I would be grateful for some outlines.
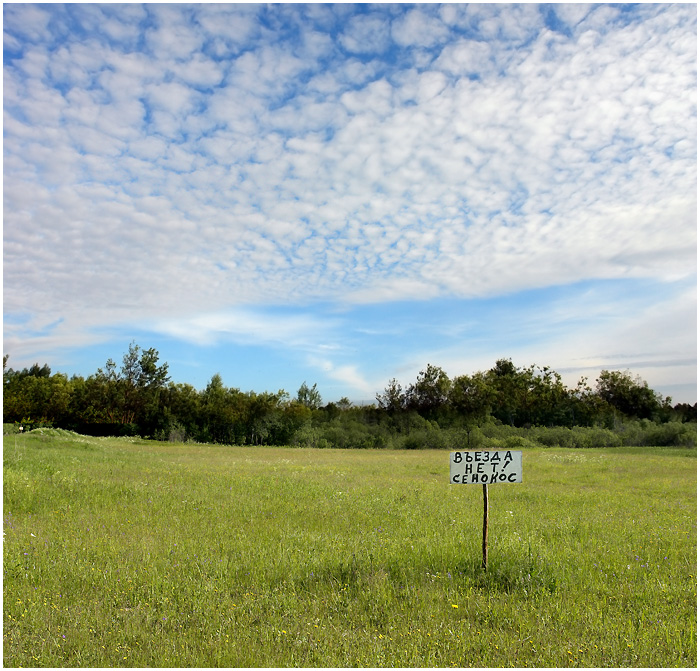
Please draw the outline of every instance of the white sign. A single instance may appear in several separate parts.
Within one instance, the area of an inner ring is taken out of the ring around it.
[[[450,457],[450,483],[455,484],[483,484],[522,483],[522,451],[504,450],[484,450],[480,451],[473,451],[451,452]]]

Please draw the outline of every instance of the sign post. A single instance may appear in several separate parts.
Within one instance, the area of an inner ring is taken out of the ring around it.
[[[451,452],[450,457],[450,483],[455,484],[482,484],[483,490],[483,524],[482,547],[482,568],[486,571],[488,564],[488,531],[489,515],[488,484],[522,483],[522,452],[510,450],[483,450],[479,451]]]
[[[488,492],[488,485],[483,483],[483,524],[482,547],[482,568],[486,571],[488,562],[488,520],[489,511]]]

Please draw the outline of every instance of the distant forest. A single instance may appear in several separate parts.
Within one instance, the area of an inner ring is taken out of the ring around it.
[[[644,380],[627,371],[602,370],[592,386],[585,377],[573,388],[566,388],[557,372],[546,366],[516,367],[510,359],[499,359],[490,370],[451,378],[442,368],[429,364],[405,390],[394,378],[376,396],[376,404],[356,407],[346,398],[324,404],[316,384],[303,383],[294,397],[284,391],[258,393],[225,386],[220,375],[214,374],[204,390],[170,380],[167,363],[160,363],[157,349],[143,349],[132,342],[119,367],[111,359],[88,378],[53,373],[47,364],[17,371],[9,367],[7,354],[3,359],[3,416],[7,431],[51,426],[89,435],[120,435],[183,442],[352,448],[459,449],[494,446],[557,445],[575,447],[630,445],[696,445],[697,404],[676,403],[653,391]]]

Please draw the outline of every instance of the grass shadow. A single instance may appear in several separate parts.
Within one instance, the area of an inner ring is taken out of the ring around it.
[[[457,580],[485,593],[498,593],[528,595],[547,593],[553,595],[559,588],[562,580],[554,567],[540,559],[527,555],[500,552],[489,558],[488,568],[484,570],[480,559],[464,559],[451,566],[442,566],[439,579]],[[426,574],[426,567],[410,566],[392,561],[374,561],[368,557],[351,555],[320,565],[316,565],[310,572],[296,576],[292,581],[303,591],[313,591],[322,586],[344,589],[353,594],[362,593],[369,589],[391,590],[397,596],[409,585],[418,585]]]
[[[555,571],[545,563],[537,561],[530,556],[517,556],[505,554],[501,554],[496,557],[489,558],[488,566],[484,570],[481,559],[468,559],[461,562],[455,567],[458,574],[465,576],[477,589],[487,592],[531,594],[537,592],[555,593],[559,587],[560,580]]]

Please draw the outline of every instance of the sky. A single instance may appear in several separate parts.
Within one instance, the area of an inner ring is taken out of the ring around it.
[[[695,3],[674,5],[242,4],[5,4],[3,8],[3,350],[15,370],[36,363],[67,374],[91,375],[109,359],[119,363],[132,342],[158,351],[173,380],[203,389],[216,372],[227,386],[255,392],[285,390],[293,397],[303,382],[316,385],[324,401],[372,401],[393,377],[406,387],[431,363],[452,377],[487,370],[503,357],[520,367],[550,366],[573,388],[584,375],[592,385],[602,370],[628,370],[675,403],[697,401],[697,11]]]

